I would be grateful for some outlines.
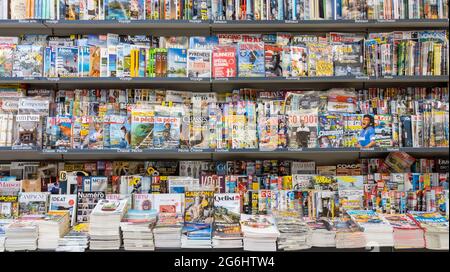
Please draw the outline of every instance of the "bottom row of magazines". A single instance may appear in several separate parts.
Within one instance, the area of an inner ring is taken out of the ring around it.
[[[89,217],[89,223],[80,223],[70,228],[70,211],[52,211],[40,216],[22,216],[9,223],[0,224],[0,251],[47,250],[80,252],[87,250],[117,250],[122,249],[136,251],[140,250],[152,251],[156,248],[176,249],[181,248],[232,248],[253,251],[304,250],[312,247],[337,248],[364,248],[393,247],[397,249],[424,248],[435,250],[449,250],[449,234],[448,219],[438,213],[430,212],[410,212],[406,214],[379,214],[370,210],[349,210],[340,217],[308,219],[303,218],[296,212],[275,212],[269,215],[254,215],[240,214],[239,209],[234,209],[232,203],[239,200],[239,194],[207,194],[203,192],[186,192],[185,210],[184,215],[174,212],[178,207],[166,207],[162,202],[158,209],[140,210],[128,209],[128,199],[110,200],[103,199],[98,202]]]

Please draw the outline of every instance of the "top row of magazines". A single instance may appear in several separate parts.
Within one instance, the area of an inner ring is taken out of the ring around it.
[[[0,19],[20,20],[27,19],[74,20],[365,20],[369,19],[382,20],[409,19],[443,19],[448,18],[448,1],[444,0],[297,0],[0,0]]]

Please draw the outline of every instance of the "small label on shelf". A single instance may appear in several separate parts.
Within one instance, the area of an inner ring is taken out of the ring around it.
[[[367,151],[375,151],[375,148],[360,148],[361,153],[362,152]]]
[[[188,149],[178,149],[178,152],[183,153],[187,153],[191,151]]]
[[[204,78],[198,78],[190,77],[189,80],[194,81],[203,81],[206,79]]]
[[[48,24],[56,24],[60,22],[57,20],[46,20],[45,23]]]
[[[393,76],[385,76],[382,78],[387,79],[393,79]]]
[[[228,78],[224,78],[220,77],[221,78],[214,78],[214,80],[219,81],[228,81],[229,79]]]
[[[297,80],[297,81],[301,79],[300,77],[284,77],[285,80]]]
[[[397,21],[394,19],[377,19],[377,22],[382,23],[393,23]]]
[[[285,20],[284,23],[289,24],[297,24],[300,22],[297,20]]]
[[[34,148],[30,146],[14,146],[10,149],[15,150],[33,150]]]
[[[287,150],[291,152],[299,152],[303,151],[303,148],[288,148]]]
[[[141,149],[132,149],[131,152],[134,153],[143,153],[143,150]]]
[[[130,77],[119,77],[119,80],[124,81],[130,81],[133,79]]]
[[[47,149],[43,149],[42,152],[45,153],[55,153],[56,151],[57,150]]]
[[[386,148],[386,151],[391,152],[397,152],[401,150],[398,148]]]
[[[355,19],[355,23],[368,23],[368,20],[359,19]]]
[[[57,149],[56,152],[59,153],[66,153],[69,151],[66,149]]]
[[[124,24],[130,24],[131,22],[131,20],[127,20],[122,19],[118,20],[119,23]]]
[[[196,20],[189,20],[189,23],[198,23],[196,24],[201,23],[202,23],[202,20],[198,19]]]
[[[224,152],[225,153],[230,151],[227,149],[216,149],[215,152]]]
[[[116,152],[119,153],[130,153],[130,150],[128,149],[117,149]]]
[[[229,22],[225,20],[214,20],[213,23],[218,24],[226,24]]]
[[[35,77],[24,77],[23,80],[35,80]]]
[[[364,80],[369,80],[369,76],[356,76],[355,78],[357,79]]]
[[[32,23],[37,23],[37,20],[22,19],[18,20],[19,23],[27,24]]]
[[[193,148],[195,149],[191,149],[191,152],[195,153],[199,153],[204,152],[204,150],[202,149]]]
[[[61,79],[58,77],[47,77],[47,80],[50,81],[58,81]]]

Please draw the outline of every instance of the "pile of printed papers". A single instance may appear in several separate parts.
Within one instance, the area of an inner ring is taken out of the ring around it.
[[[297,212],[279,212],[275,214],[275,220],[277,228],[280,233],[278,240],[278,249],[287,251],[292,250],[300,250],[307,249],[311,248],[310,236],[311,236],[309,228],[305,221],[301,219]]]
[[[10,225],[6,228],[5,233],[6,238],[5,243],[5,247],[6,251],[31,250],[37,250],[37,241],[39,233],[38,232],[38,228],[35,221],[26,221],[16,220]]]
[[[318,219],[316,220],[308,220],[307,223],[311,231],[311,235],[310,242],[312,247],[335,247],[336,245],[335,239],[337,231],[333,230],[331,223],[324,219]]]
[[[244,250],[251,251],[276,251],[277,247],[276,243],[280,233],[277,229],[275,223],[274,217],[269,215],[253,215],[241,214],[241,225],[244,238]]]
[[[353,221],[348,218],[342,218],[334,221],[334,227],[336,231],[336,248],[364,248],[366,245],[365,235],[357,225]]]
[[[193,223],[185,222],[182,232],[181,243],[181,248],[212,248],[212,225],[208,223]]]
[[[180,214],[172,213],[159,213],[158,218],[157,224],[153,230],[155,246],[157,248],[181,248],[181,236],[183,225],[183,218]]]
[[[41,220],[36,221],[39,230],[38,247],[40,249],[56,249],[58,246],[58,240],[62,237],[69,231],[70,225],[70,213],[67,211],[49,211],[45,217]]]
[[[122,232],[124,247],[125,250],[132,250],[153,251],[155,248],[152,229],[155,226],[157,214],[155,210],[129,210],[123,219],[120,225]]]
[[[99,201],[90,215],[89,229],[90,243],[89,248],[95,250],[117,250],[121,247],[120,224],[121,221],[127,211],[128,203],[127,205],[128,199],[118,200],[106,200],[104,199]]]
[[[386,219],[385,219],[372,210],[350,210],[346,212],[354,222],[363,230],[365,237],[366,243],[366,247],[394,247],[393,228]]]
[[[438,250],[449,250],[449,229],[448,220],[444,217],[438,213],[434,212],[411,212],[408,214],[425,232],[425,244],[427,249]]]
[[[58,246],[55,251],[79,252],[84,252],[88,248],[89,242],[89,236],[88,232],[89,228],[89,223],[79,223],[72,228],[64,237],[58,240]]]
[[[398,249],[411,248],[425,248],[424,230],[413,220],[405,214],[386,214],[382,215],[391,225],[393,227],[394,247]]]

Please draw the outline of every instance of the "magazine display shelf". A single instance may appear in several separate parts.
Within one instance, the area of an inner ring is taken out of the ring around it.
[[[169,149],[129,150],[116,150],[112,149],[96,150],[71,149],[53,150],[31,149],[16,149],[9,147],[0,148],[0,161],[21,160],[72,160],[76,161],[85,160],[149,160],[153,159],[180,160],[210,160],[214,161],[256,159],[307,159],[316,161],[319,165],[324,164],[338,162],[353,162],[361,158],[384,157],[390,152],[399,151],[403,151],[415,157],[428,158],[449,158],[449,149],[444,147],[442,148],[383,148],[369,149],[347,148],[307,148],[295,150],[285,150],[263,151],[256,149],[216,150],[211,149],[197,150]]]
[[[287,30],[290,31],[335,31],[340,30],[351,31],[382,30],[393,29],[398,30],[435,28],[433,29],[448,28],[449,19],[409,19],[387,20],[260,20],[262,21],[244,20],[176,20],[43,20],[32,20],[0,20],[0,31],[17,30],[23,31],[32,30],[46,30],[51,33],[66,31],[66,33],[74,33],[106,31],[116,31],[137,30],[154,33],[162,32],[173,33],[174,31],[191,35],[192,31],[215,32],[224,32],[279,31]]]
[[[298,88],[299,84],[304,87],[306,86],[320,88],[345,87],[363,88],[370,87],[395,87],[428,86],[432,83],[437,86],[447,86],[449,80],[449,76],[388,76],[382,77],[330,76],[328,77],[276,77],[268,78],[264,77],[242,78],[173,78],[166,77],[162,78],[143,77],[109,78],[92,77],[72,78],[25,77],[25,78],[16,77],[6,78],[0,78],[0,84],[28,84],[33,87],[57,89],[80,88],[116,88],[118,84],[128,88],[147,87],[181,88],[187,90],[204,92],[209,91],[219,92],[224,91],[229,91],[234,88],[241,88],[245,87],[254,88],[262,88],[266,90],[275,89]]]

